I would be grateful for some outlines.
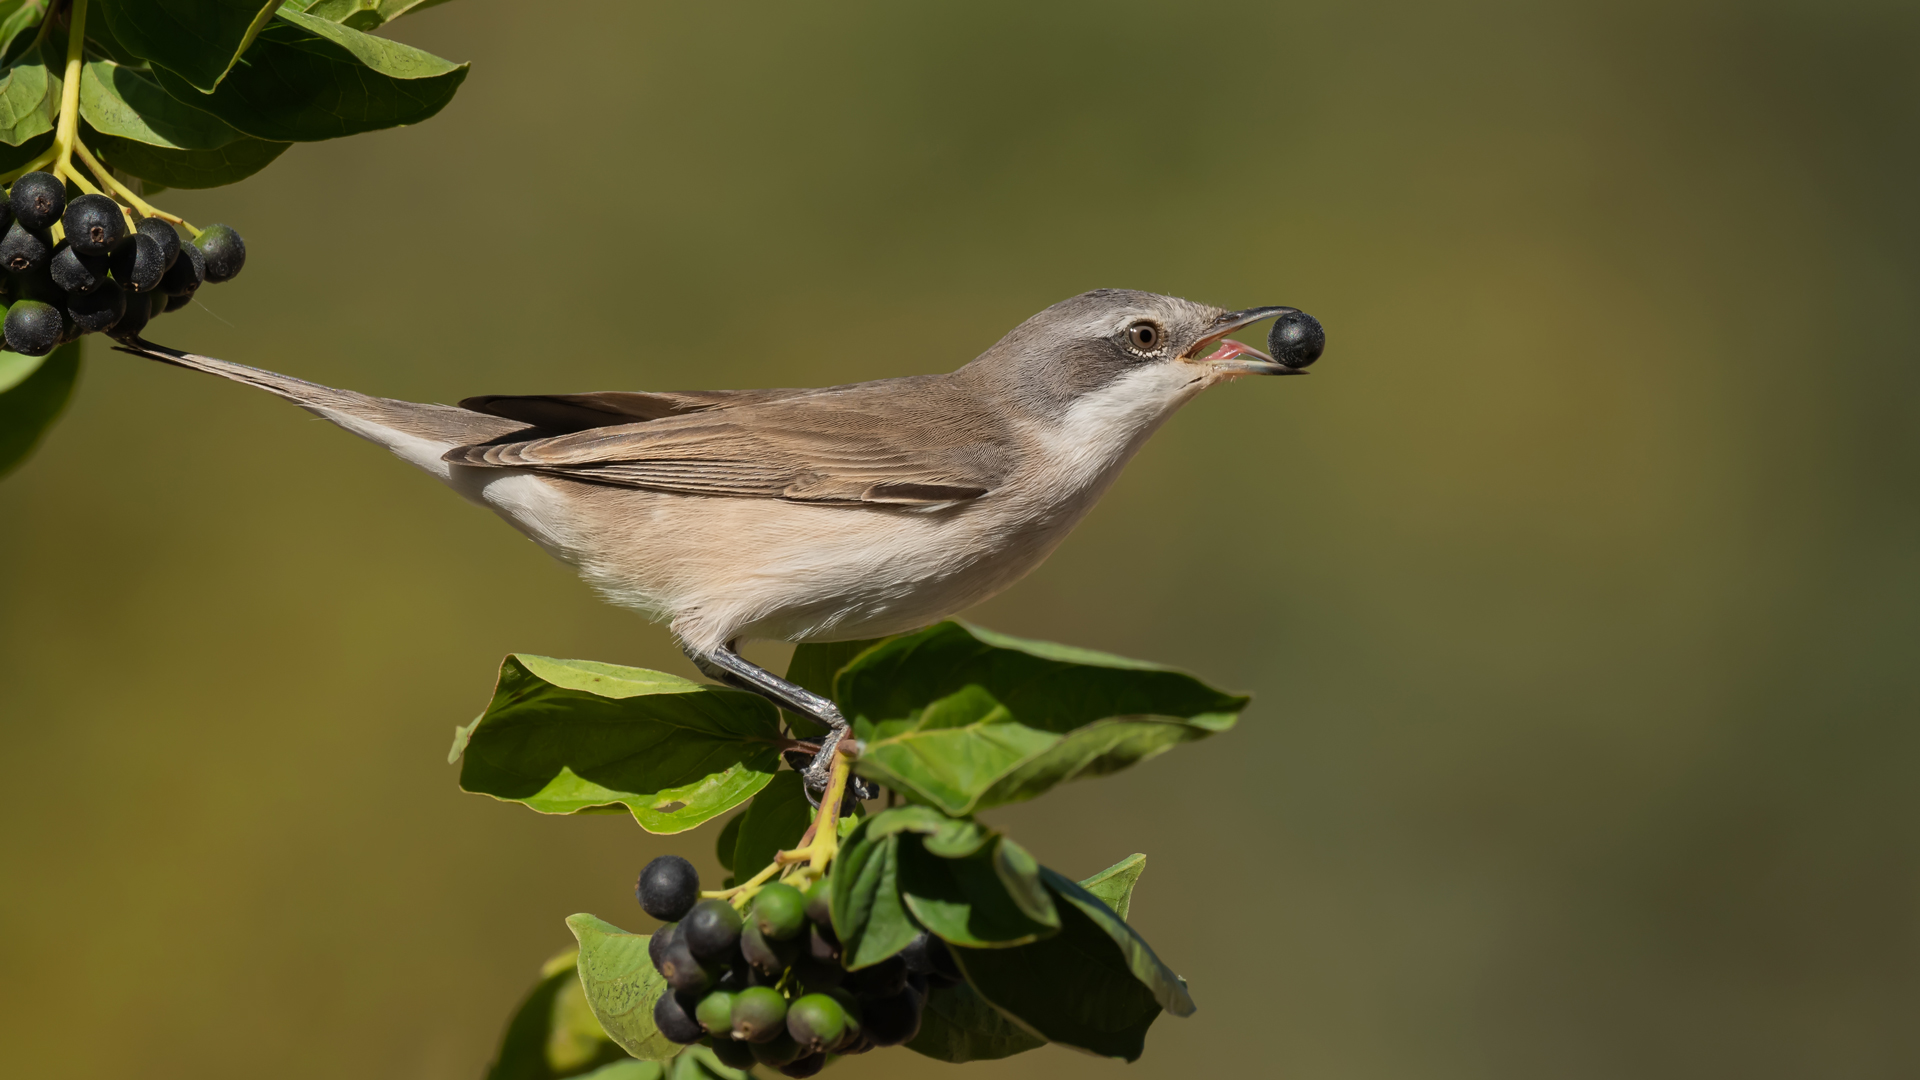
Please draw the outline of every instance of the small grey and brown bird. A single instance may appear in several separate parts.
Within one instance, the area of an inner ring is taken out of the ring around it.
[[[977,358],[949,374],[919,375],[816,389],[598,393],[468,398],[455,407],[376,398],[135,340],[126,351],[265,389],[395,453],[500,516],[580,574],[608,600],[665,621],[702,672],[821,721],[830,729],[806,775],[816,791],[846,724],[834,703],[746,661],[736,650],[741,640],[830,641],[876,637],[921,628],[998,593],[1038,565],[1091,508],[1142,444],[1173,412],[1208,386],[1249,374],[1296,374],[1318,357],[1323,339],[1316,321],[1292,308],[1275,306],[1233,311],[1138,291],[1096,290],[1058,303],[1027,320]],[[1278,315],[1271,341],[1280,359],[1224,337],[1233,331]]]

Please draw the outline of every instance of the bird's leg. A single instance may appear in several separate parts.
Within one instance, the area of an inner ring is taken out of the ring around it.
[[[824,791],[827,785],[834,754],[840,741],[849,732],[849,726],[833,701],[781,678],[741,657],[729,643],[709,650],[685,649],[687,655],[703,673],[725,684],[761,695],[782,707],[811,717],[829,729],[812,761],[802,773],[809,794]]]

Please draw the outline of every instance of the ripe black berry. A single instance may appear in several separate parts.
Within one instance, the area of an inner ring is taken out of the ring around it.
[[[167,299],[162,311],[170,313],[186,306],[192,302],[194,298],[192,293],[174,295],[162,294],[157,294],[163,296]]]
[[[787,1003],[779,992],[769,987],[750,987],[733,997],[730,1030],[733,1038],[751,1043],[768,1042],[785,1031]]]
[[[48,271],[55,284],[72,294],[90,292],[107,279],[110,260],[106,258],[81,254],[70,245],[63,242],[56,247],[48,263]]]
[[[182,244],[179,256],[162,277],[159,290],[173,296],[189,296],[201,286],[204,276],[204,256],[193,244]],[[697,874],[695,878],[697,891]]]
[[[1271,327],[1268,340],[1269,352],[1281,364],[1294,368],[1306,368],[1322,355],[1325,343],[1324,329],[1316,318],[1301,312],[1294,311],[1280,316]]]
[[[667,923],[656,930],[649,938],[649,955],[654,967],[664,975],[666,970],[662,966],[663,957],[673,938],[677,923]]]
[[[663,921],[683,920],[699,899],[700,884],[698,874],[692,864],[678,856],[669,855],[654,859],[643,869],[636,885],[636,896],[644,910],[650,915]],[[188,259],[196,261],[197,249],[190,244],[182,249]]]
[[[7,349],[26,356],[44,356],[55,348],[63,331],[64,321],[60,311],[49,304],[32,300],[22,300],[14,303],[7,312],[4,322],[4,336]]]
[[[147,293],[156,289],[168,267],[160,243],[147,234],[135,233],[119,245],[109,259],[112,276],[125,289],[134,293]]]
[[[181,252],[181,242],[178,234],[170,224],[158,218],[142,218],[135,227],[136,234],[149,236],[160,246],[165,268],[170,268]]]
[[[793,1002],[787,1012],[787,1030],[793,1039],[809,1052],[821,1052],[839,1044],[847,1034],[849,1017],[840,1002],[823,993],[810,993]]]
[[[773,1038],[765,1042],[750,1044],[754,1059],[761,1064],[778,1069],[804,1056],[806,1052],[786,1031],[783,1027]]]
[[[741,952],[754,971],[764,976],[776,977],[793,963],[799,955],[801,942],[797,938],[778,942],[770,942],[761,933],[756,925],[749,923],[743,927],[740,944]]]
[[[13,273],[25,273],[41,269],[47,265],[51,252],[51,241],[45,230],[29,228],[17,219],[0,239],[0,266]]]
[[[805,1078],[814,1076],[824,1069],[827,1059],[826,1052],[817,1052],[777,1068],[782,1075],[792,1078]]]
[[[98,194],[83,194],[69,203],[61,219],[68,242],[83,254],[108,256],[128,234],[128,227],[119,205],[107,196]]]
[[[752,909],[754,924],[768,941],[784,941],[797,937],[805,927],[807,920],[807,899],[797,888],[784,883],[774,883],[765,887],[755,896]]]
[[[51,174],[44,172],[32,172],[19,177],[11,186],[8,203],[14,217],[31,229],[47,229],[55,222],[60,220],[66,204],[64,183]]]
[[[886,997],[905,991],[909,974],[905,962],[897,955],[874,964],[849,972],[843,984],[850,991],[862,997]]]
[[[654,1006],[653,1014],[656,1027],[668,1038],[675,1043],[688,1044],[698,1041],[705,1035],[705,1031],[694,1017],[687,1012],[674,993],[663,993]]]
[[[696,903],[681,921],[676,937],[683,941],[696,959],[712,962],[729,962],[738,951],[743,923],[739,914],[726,900],[710,899]]]
[[[220,283],[230,280],[239,274],[246,260],[245,244],[238,232],[229,226],[217,224],[208,227],[200,233],[195,242],[206,257],[205,280],[211,283]]]
[[[863,1033],[878,1046],[894,1046],[911,1040],[919,1031],[924,998],[910,990],[903,990],[896,994],[882,997],[864,998],[862,1002]]]
[[[108,332],[116,340],[127,341],[137,338],[151,320],[153,309],[151,295],[135,294],[127,298],[126,311]]]
[[[692,956],[687,948],[683,933],[678,928],[664,951],[657,967],[675,993],[690,997],[697,997],[704,994],[712,987],[714,980],[713,973]]]
[[[127,306],[126,296],[116,282],[108,279],[89,293],[69,293],[66,311],[83,333],[101,332],[113,327],[125,314]]]
[[[749,1070],[757,1063],[752,1048],[749,1044],[731,1039],[714,1038],[709,1040],[715,1057],[724,1065],[734,1069]]]

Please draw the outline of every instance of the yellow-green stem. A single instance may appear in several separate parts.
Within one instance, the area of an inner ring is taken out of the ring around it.
[[[76,137],[79,112],[78,104],[84,55],[85,31],[88,0],[73,0],[68,30],[67,51],[60,112],[58,120],[54,147],[57,153],[55,175],[72,175],[71,158]]]
[[[817,810],[810,841],[792,850],[777,852],[773,861],[748,880],[728,889],[701,892],[704,898],[727,899],[738,907],[744,907],[769,879],[790,869],[796,869],[799,876],[819,878],[824,875],[839,846],[838,810],[849,780],[852,757],[847,748],[835,755],[827,787]]]

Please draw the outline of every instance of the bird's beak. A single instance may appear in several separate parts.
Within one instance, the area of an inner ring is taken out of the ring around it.
[[[1226,340],[1211,354],[1196,359],[1196,354],[1233,331],[1267,319],[1297,311],[1293,308],[1284,306],[1269,306],[1222,313],[1209,328],[1207,333],[1182,354],[1180,359],[1203,367],[1209,375],[1219,378],[1231,378],[1249,374],[1272,375],[1306,374],[1306,369],[1288,367],[1262,351],[1235,340]]]

